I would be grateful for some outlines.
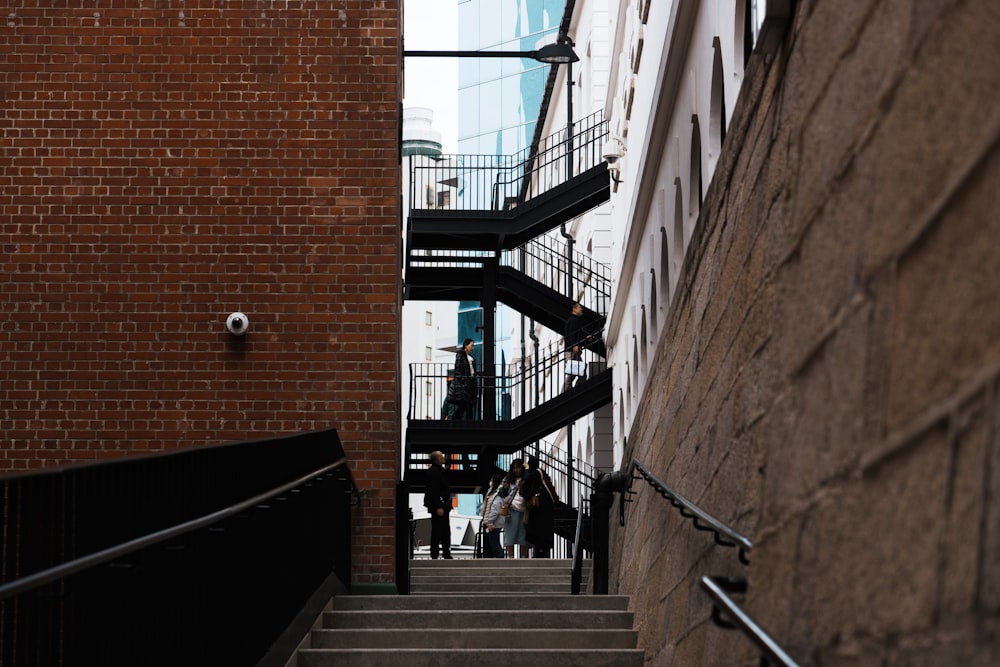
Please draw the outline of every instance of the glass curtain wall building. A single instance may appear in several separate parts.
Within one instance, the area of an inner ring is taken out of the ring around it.
[[[459,60],[458,93],[458,152],[462,155],[484,155],[509,156],[526,149],[533,138],[550,66],[529,58],[467,58]],[[533,51],[543,44],[555,41],[566,4],[565,0],[458,0],[459,49],[470,51]],[[474,325],[479,303],[463,302],[459,308],[459,329],[471,332],[478,349],[483,333],[494,336],[496,352],[494,362],[498,374],[504,374],[507,362],[520,359],[521,315],[502,305],[497,307],[495,332],[478,332]],[[497,399],[498,417],[504,418],[504,396]]]
[[[482,155],[509,155],[526,148],[533,135],[550,66],[532,59],[506,58],[462,59],[459,63],[459,122],[458,135],[459,153]],[[565,7],[565,0],[458,0],[459,48],[463,50],[501,50],[534,51],[542,44],[554,41]]]

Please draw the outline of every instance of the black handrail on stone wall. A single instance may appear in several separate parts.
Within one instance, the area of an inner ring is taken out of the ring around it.
[[[254,442],[189,448],[165,453],[0,477],[0,514],[3,518],[0,575],[0,664],[7,666],[50,664],[80,665],[283,664],[331,595],[346,590],[350,583],[351,497],[359,497],[335,429]]]
[[[720,627],[727,629],[739,629],[756,644],[761,654],[761,666],[766,667],[772,664],[782,667],[798,667],[797,663],[726,594],[746,592],[746,580],[741,578],[717,577],[703,576],[700,583],[702,587],[713,601],[713,621]]]
[[[628,483],[622,494],[621,514],[620,523],[624,526],[624,505],[626,494],[632,495],[631,480],[645,479],[665,499],[678,509],[683,517],[691,519],[695,529],[713,532],[716,543],[722,546],[739,548],[739,558],[742,563],[748,565],[747,553],[753,548],[750,540],[682,496],[657,478],[638,460],[633,460],[628,475]],[[634,475],[635,471],[639,472],[639,478]]]

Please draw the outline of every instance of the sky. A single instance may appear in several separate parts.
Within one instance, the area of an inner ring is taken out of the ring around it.
[[[417,106],[431,108],[434,112],[433,128],[442,133],[443,153],[457,153],[457,83],[458,61],[453,58],[410,58],[405,60],[404,107]],[[404,49],[409,50],[458,50],[457,0],[404,0]]]

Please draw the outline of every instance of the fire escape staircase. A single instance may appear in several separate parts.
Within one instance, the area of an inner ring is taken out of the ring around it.
[[[501,457],[518,451],[612,401],[612,380],[601,335],[611,292],[608,268],[575,251],[551,231],[610,198],[609,177],[600,152],[609,127],[597,114],[580,122],[571,142],[560,136],[542,141],[538,150],[511,157],[461,156],[437,160],[426,157],[412,163],[410,173],[410,209],[406,237],[405,295],[406,300],[478,301],[484,304],[502,303],[560,334],[574,301],[584,305],[583,326],[591,338],[584,356],[588,375],[563,392],[564,364],[562,350],[509,377],[480,375],[480,391],[496,403],[487,403],[475,420],[447,421],[442,410],[447,388],[447,369],[431,368],[440,364],[411,364],[411,395],[405,441],[405,478],[412,493],[423,489],[429,452],[440,449],[447,452],[451,458],[449,480],[453,492],[477,491],[501,465]]]

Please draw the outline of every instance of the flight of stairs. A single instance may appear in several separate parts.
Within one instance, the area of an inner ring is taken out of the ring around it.
[[[626,596],[570,595],[570,561],[541,559],[412,560],[411,564],[411,596],[337,596],[323,616],[321,626],[312,631],[308,648],[299,648],[296,667],[364,666],[369,667],[440,667],[449,666],[502,667],[531,664],[547,667],[641,667],[645,654],[636,647],[637,636]]]

